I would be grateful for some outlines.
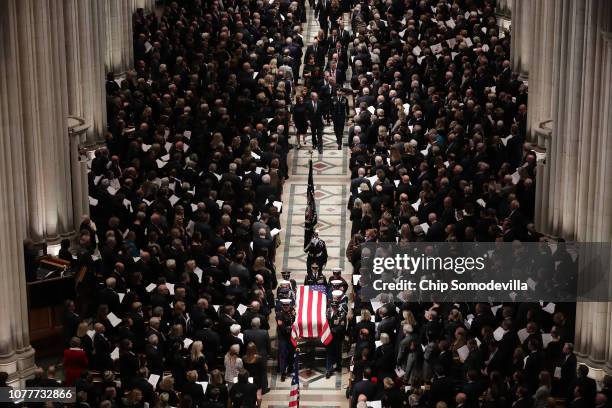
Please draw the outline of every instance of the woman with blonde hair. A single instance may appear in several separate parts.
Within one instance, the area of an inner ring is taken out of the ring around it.
[[[375,333],[375,324],[372,320],[372,315],[368,309],[362,309],[361,311],[360,320],[353,328],[351,336],[354,342],[358,342],[359,334],[362,329],[367,329],[369,333]]]
[[[239,357],[240,347],[238,344],[233,344],[229,349],[224,358],[225,376],[225,381],[227,382],[229,389],[234,383],[234,378],[237,377],[239,370],[243,368],[243,360]]]
[[[284,181],[284,175],[280,168],[280,163],[277,157],[271,160],[269,173],[270,177],[270,185],[274,187],[278,193],[277,193],[279,197],[282,196],[283,187]]]
[[[175,381],[171,374],[167,376],[163,377],[159,383],[159,394],[165,393],[169,396],[167,401],[169,406],[173,406],[174,407],[178,405],[179,399],[177,394],[174,389]]]
[[[358,233],[361,229],[361,225],[362,211],[363,201],[359,198],[355,198],[354,203],[353,201],[353,206],[350,212],[350,221],[352,221],[351,231],[351,235]]]
[[[418,323],[411,310],[404,310],[403,309],[402,314],[403,319],[402,324],[409,324],[414,328],[418,327]]]
[[[372,206],[369,202],[365,202],[362,206],[362,216],[360,224],[360,231],[363,233],[369,229],[373,228],[374,224],[374,215],[373,211]]]
[[[80,341],[80,346],[85,352],[89,360],[91,361],[93,356],[93,342],[92,338],[88,334],[89,329],[89,325],[86,321],[81,321],[78,326],[76,333],[76,337],[78,337]]]
[[[188,366],[190,370],[196,370],[198,373],[198,377],[200,381],[203,381],[207,376],[208,369],[206,359],[203,352],[203,343],[200,341],[196,341],[191,344],[190,358],[189,356]]]

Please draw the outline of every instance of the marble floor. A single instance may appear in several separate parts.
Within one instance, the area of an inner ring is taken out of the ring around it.
[[[325,128],[324,138],[329,144],[321,157],[316,153],[312,155],[314,171],[315,195],[319,221],[317,226],[321,238],[326,242],[329,258],[325,273],[327,277],[333,267],[342,267],[344,278],[350,282],[351,271],[347,267],[345,251],[350,235],[347,207],[349,179],[347,160],[348,149],[336,150],[335,137],[331,128]],[[306,190],[309,154],[307,148],[290,152],[290,178],[284,189],[283,203],[287,203],[281,218],[283,229],[281,233],[282,243],[277,252],[277,264],[281,269],[291,270],[291,276],[299,284],[303,282],[306,271],[306,257],[303,250],[304,236],[304,215],[306,204]],[[324,348],[317,348],[314,358],[300,358],[301,407],[317,408],[348,407],[345,392],[348,382],[348,371],[347,367],[326,380],[324,365]],[[271,361],[269,368],[269,382],[271,391],[265,395],[262,406],[269,408],[286,407],[291,384],[290,377],[282,382],[276,372],[276,363]],[[272,327],[271,334],[276,331]]]
[[[321,155],[307,147],[291,151],[288,158],[290,176],[285,185],[282,200],[285,204],[281,219],[282,230],[281,235],[282,243],[277,252],[277,264],[279,269],[291,270],[291,276],[299,284],[303,282],[306,271],[306,257],[303,250],[304,236],[304,216],[306,204],[306,191],[309,160],[312,156],[319,235],[326,242],[329,258],[325,272],[326,276],[331,274],[331,267],[342,267],[345,279],[350,282],[351,271],[347,267],[345,251],[350,236],[349,215],[346,209],[349,195],[350,174],[348,168],[349,150],[345,147],[338,151],[332,126],[326,126],[324,130],[324,151]],[[345,393],[348,382],[348,367],[326,380],[325,375],[324,348],[317,348],[314,358],[300,357],[300,407],[305,408],[346,408],[348,404]],[[266,408],[274,408],[287,407],[291,381],[289,376],[283,383],[277,374],[275,361],[270,361],[268,369],[269,381],[271,391],[264,396],[262,406]],[[305,33],[305,41],[311,41],[319,27],[310,8]],[[308,134],[306,147],[312,145]],[[273,327],[270,332],[276,333]]]

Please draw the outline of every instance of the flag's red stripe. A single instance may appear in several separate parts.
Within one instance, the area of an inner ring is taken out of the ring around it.
[[[295,321],[293,325],[292,336],[291,342],[295,346],[297,345],[296,338],[301,337],[302,333],[301,320],[301,313],[303,301],[303,293],[304,287],[299,285],[297,296],[298,297],[297,302],[297,311]]]
[[[324,313],[322,313],[322,303],[323,295],[322,293],[317,291],[316,309],[316,313],[318,317],[317,320],[317,336],[320,336],[322,333],[322,329],[323,321],[325,317]]]
[[[313,290],[308,290],[308,311],[307,329],[308,337],[313,337],[313,324],[312,326],[313,318]]]

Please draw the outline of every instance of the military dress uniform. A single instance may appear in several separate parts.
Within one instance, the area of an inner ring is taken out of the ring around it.
[[[315,263],[319,266],[319,271],[323,271],[328,260],[328,256],[325,241],[319,238],[316,233],[304,250],[307,254],[307,272],[310,272],[312,264]]]
[[[281,374],[281,380],[284,382],[288,367],[293,367],[294,349],[291,339],[292,325],[295,318],[295,310],[291,305],[291,299],[282,299],[281,304],[283,305],[281,311],[276,315],[277,325],[278,353],[278,363],[279,371]]]
[[[348,313],[348,303],[349,299],[348,297],[342,290],[338,289],[334,289],[333,291],[332,289],[331,296],[332,302],[336,302],[338,304],[338,308],[343,310],[346,313]]]
[[[349,113],[349,107],[347,98],[341,95],[339,96],[337,95],[331,98],[330,114],[331,114],[334,130],[337,142],[338,148],[340,150],[342,146],[342,142],[345,124],[347,116]]]
[[[282,279],[287,281],[290,282],[291,289],[292,289],[294,293],[297,289],[297,285],[295,279],[291,278],[291,272],[286,270],[282,270],[281,273]]]
[[[317,269],[318,270],[312,270],[308,271],[305,277],[304,284],[308,286],[313,285],[320,285],[327,286],[327,281],[325,277],[321,272],[321,271]],[[317,264],[312,264],[315,265]]]
[[[276,298],[275,310],[278,314],[282,309],[283,299],[288,299],[291,301],[290,304],[293,307],[295,304],[295,291],[292,286],[291,282],[286,280],[281,280],[277,289]]]
[[[342,368],[342,346],[346,330],[347,321],[345,309],[341,308],[337,301],[331,301],[327,311],[327,319],[332,335],[332,340],[326,347],[326,377],[329,378],[334,367],[335,366],[336,371],[341,372]]]

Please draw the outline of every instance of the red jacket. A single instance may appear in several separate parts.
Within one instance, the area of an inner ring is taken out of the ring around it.
[[[88,361],[86,353],[83,349],[75,348],[64,349],[64,360],[65,382],[66,386],[71,386],[75,383],[73,382],[80,377],[83,370],[87,369],[88,365]]]

